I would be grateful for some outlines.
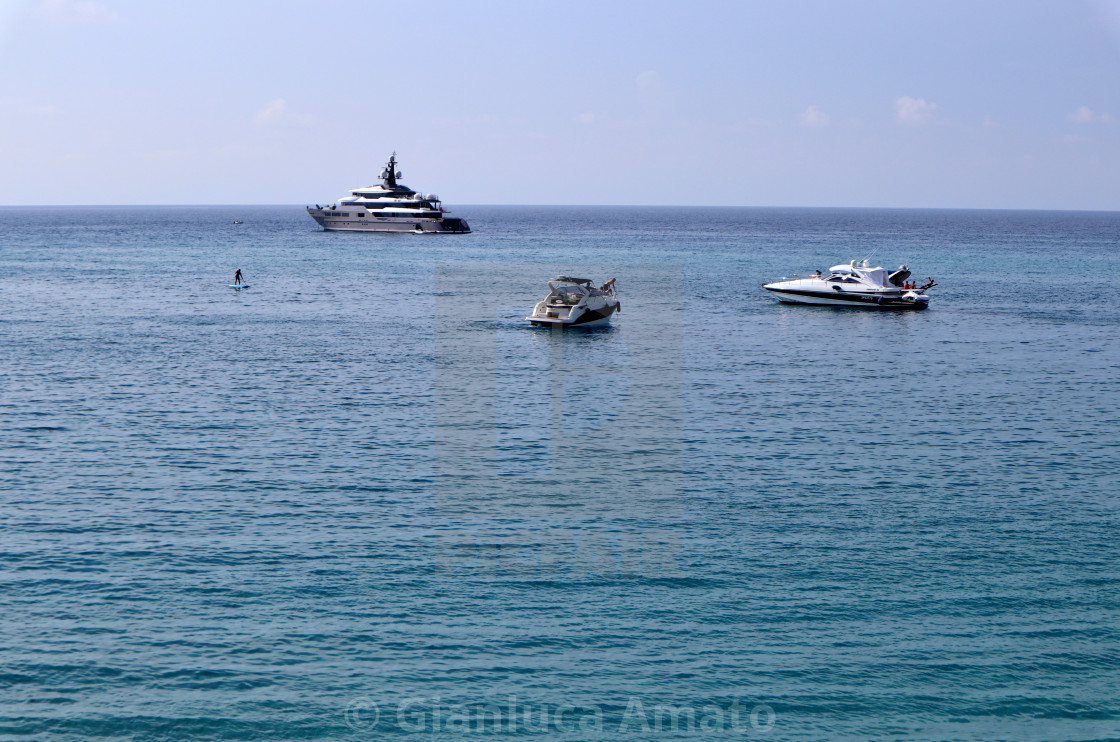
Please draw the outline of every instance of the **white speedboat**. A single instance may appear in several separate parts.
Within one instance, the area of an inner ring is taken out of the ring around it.
[[[908,280],[911,274],[905,265],[892,273],[881,267],[870,267],[866,259],[858,265],[853,259],[850,264],[833,266],[826,276],[819,271],[809,277],[783,278],[763,285],[764,289],[773,292],[781,302],[828,306],[876,308],[880,309],[925,309],[930,299],[924,292],[936,285],[931,278],[919,288]]]
[[[383,183],[355,189],[332,205],[307,207],[308,214],[326,231],[392,232],[422,234],[463,234],[471,231],[465,219],[449,216],[434,193],[425,195],[397,182],[403,175],[398,170],[394,152],[380,175]]]
[[[614,313],[621,310],[614,278],[597,288],[587,279],[560,276],[548,282],[549,295],[536,305],[532,315],[526,318],[534,326],[566,326],[593,327],[607,324]]]

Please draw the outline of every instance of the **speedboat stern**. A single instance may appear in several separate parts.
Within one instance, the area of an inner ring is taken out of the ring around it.
[[[613,277],[597,289],[589,279],[560,276],[548,282],[549,294],[535,306],[532,314],[526,318],[533,326],[562,326],[594,327],[608,324],[612,315],[620,310],[620,302]]]

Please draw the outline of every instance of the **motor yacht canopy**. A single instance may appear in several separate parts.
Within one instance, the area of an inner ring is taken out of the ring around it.
[[[887,286],[888,282],[889,274],[887,270],[881,267],[861,267],[848,264],[850,265],[838,265],[830,268],[831,275],[852,276],[861,279],[866,282],[878,286]]]

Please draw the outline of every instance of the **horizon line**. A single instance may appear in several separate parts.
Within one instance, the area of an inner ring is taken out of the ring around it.
[[[470,208],[477,207],[544,208],[639,209],[656,208],[693,209],[826,210],[930,211],[1046,212],[1059,213],[1120,213],[1120,209],[1039,207],[887,206],[845,205],[735,205],[627,204],[567,204],[523,203],[519,204],[503,203],[463,203],[455,208]],[[36,208],[212,208],[265,207],[305,208],[311,204],[283,203],[201,203],[124,203],[102,204],[50,204],[46,203],[26,204],[0,204],[0,209]]]

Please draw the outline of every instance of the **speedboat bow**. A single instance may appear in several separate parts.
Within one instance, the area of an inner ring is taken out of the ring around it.
[[[615,279],[611,279],[598,288],[593,287],[591,280],[562,276],[548,282],[549,294],[545,299],[537,303],[532,314],[526,318],[533,326],[568,326],[593,327],[608,324],[612,315],[621,309],[615,285]]]
[[[925,309],[930,299],[924,292],[936,285],[932,278],[920,287],[908,280],[911,274],[905,265],[892,273],[881,267],[870,267],[866,259],[859,265],[853,260],[850,264],[833,266],[826,276],[817,271],[814,275],[798,278],[784,278],[764,284],[763,288],[774,293],[780,302],[812,305],[890,309]]]

